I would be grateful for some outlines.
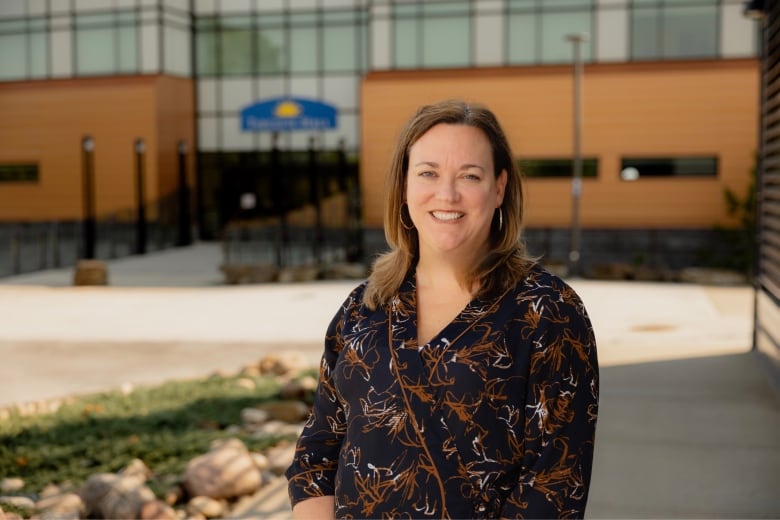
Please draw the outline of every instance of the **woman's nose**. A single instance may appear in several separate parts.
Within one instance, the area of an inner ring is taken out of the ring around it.
[[[441,179],[437,186],[436,196],[440,200],[451,202],[457,201],[459,196],[456,184],[454,179]]]

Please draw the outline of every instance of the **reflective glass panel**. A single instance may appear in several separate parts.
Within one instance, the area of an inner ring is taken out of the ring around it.
[[[258,65],[257,69],[260,74],[275,74],[283,72],[286,68],[284,46],[284,31],[280,28],[264,28],[259,30],[257,37],[257,53]]]
[[[243,17],[229,17],[222,20],[222,31],[220,35],[219,52],[221,63],[221,72],[225,75],[246,75],[252,73],[252,62],[251,58],[252,38],[252,34],[251,30],[248,26],[248,20]]]
[[[423,30],[423,66],[430,67],[466,66],[470,64],[470,26],[470,20],[466,17],[445,17],[424,19]]]
[[[547,12],[542,15],[542,33],[541,48],[542,52],[541,61],[545,63],[564,63],[573,61],[573,44],[567,40],[566,36],[570,34],[586,33],[592,36],[591,11],[572,11],[570,12]],[[580,45],[580,56],[583,61],[590,61],[591,55],[591,41],[586,41]]]
[[[509,44],[508,57],[510,63],[519,64],[530,64],[536,62],[537,32],[537,16],[529,14],[515,14],[509,16],[509,31],[508,40]]]
[[[357,69],[357,33],[355,27],[351,25],[339,26],[328,26],[326,25],[324,29],[324,51],[323,55],[324,63],[324,70],[327,72],[351,72]]]
[[[419,66],[417,50],[418,33],[417,28],[419,23],[414,19],[397,19],[395,22],[394,45],[394,56],[395,66],[401,68],[414,68]]]
[[[699,6],[685,6],[665,7],[663,25],[664,29],[663,46],[663,56],[667,58],[674,57],[709,57],[717,55],[717,41],[718,19],[717,7],[713,5],[703,5]]]
[[[291,72],[316,72],[318,67],[318,53],[319,47],[317,35],[319,30],[315,27],[302,26],[304,27],[292,27],[290,34],[290,58],[289,68]]]

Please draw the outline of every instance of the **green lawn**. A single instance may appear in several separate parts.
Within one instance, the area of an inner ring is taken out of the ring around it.
[[[261,450],[278,442],[278,438],[256,440],[247,435],[228,434],[224,430],[228,425],[240,424],[240,411],[264,401],[277,399],[279,386],[275,378],[263,376],[215,377],[198,380],[171,382],[159,386],[138,388],[125,396],[119,391],[81,397],[52,413],[25,417],[14,414],[7,420],[0,420],[0,477],[21,477],[25,482],[24,494],[37,494],[48,484],[69,482],[77,486],[93,473],[119,471],[134,458],[142,459],[155,474],[148,485],[158,494],[178,478],[189,460],[207,451],[212,440],[233,436],[241,438],[250,450]],[[238,379],[251,379],[255,384],[255,390],[238,383]]]

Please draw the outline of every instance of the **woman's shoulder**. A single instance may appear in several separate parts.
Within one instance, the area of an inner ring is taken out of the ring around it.
[[[581,298],[573,288],[564,279],[548,270],[542,265],[538,263],[534,263],[529,268],[527,274],[515,288],[514,294],[518,302],[528,300],[532,301],[545,300],[574,306],[579,309],[583,309],[583,304]]]

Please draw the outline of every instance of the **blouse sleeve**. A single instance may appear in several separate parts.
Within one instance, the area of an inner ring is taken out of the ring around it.
[[[583,518],[590,482],[598,404],[599,378],[596,345],[591,325],[583,305],[575,293],[568,287],[558,296],[545,297],[534,303],[532,311],[539,322],[533,337],[528,378],[524,427],[524,450],[521,472],[503,507],[502,518]]]
[[[288,478],[288,490],[290,501],[292,506],[305,499],[314,497],[334,495],[335,491],[334,480],[338,464],[339,451],[346,428],[345,414],[334,386],[333,373],[335,365],[342,347],[342,331],[351,306],[356,296],[354,291],[332,319],[327,329],[324,344],[324,351],[319,370],[319,382],[315,392],[312,410],[297,443],[293,462],[284,475]]]

